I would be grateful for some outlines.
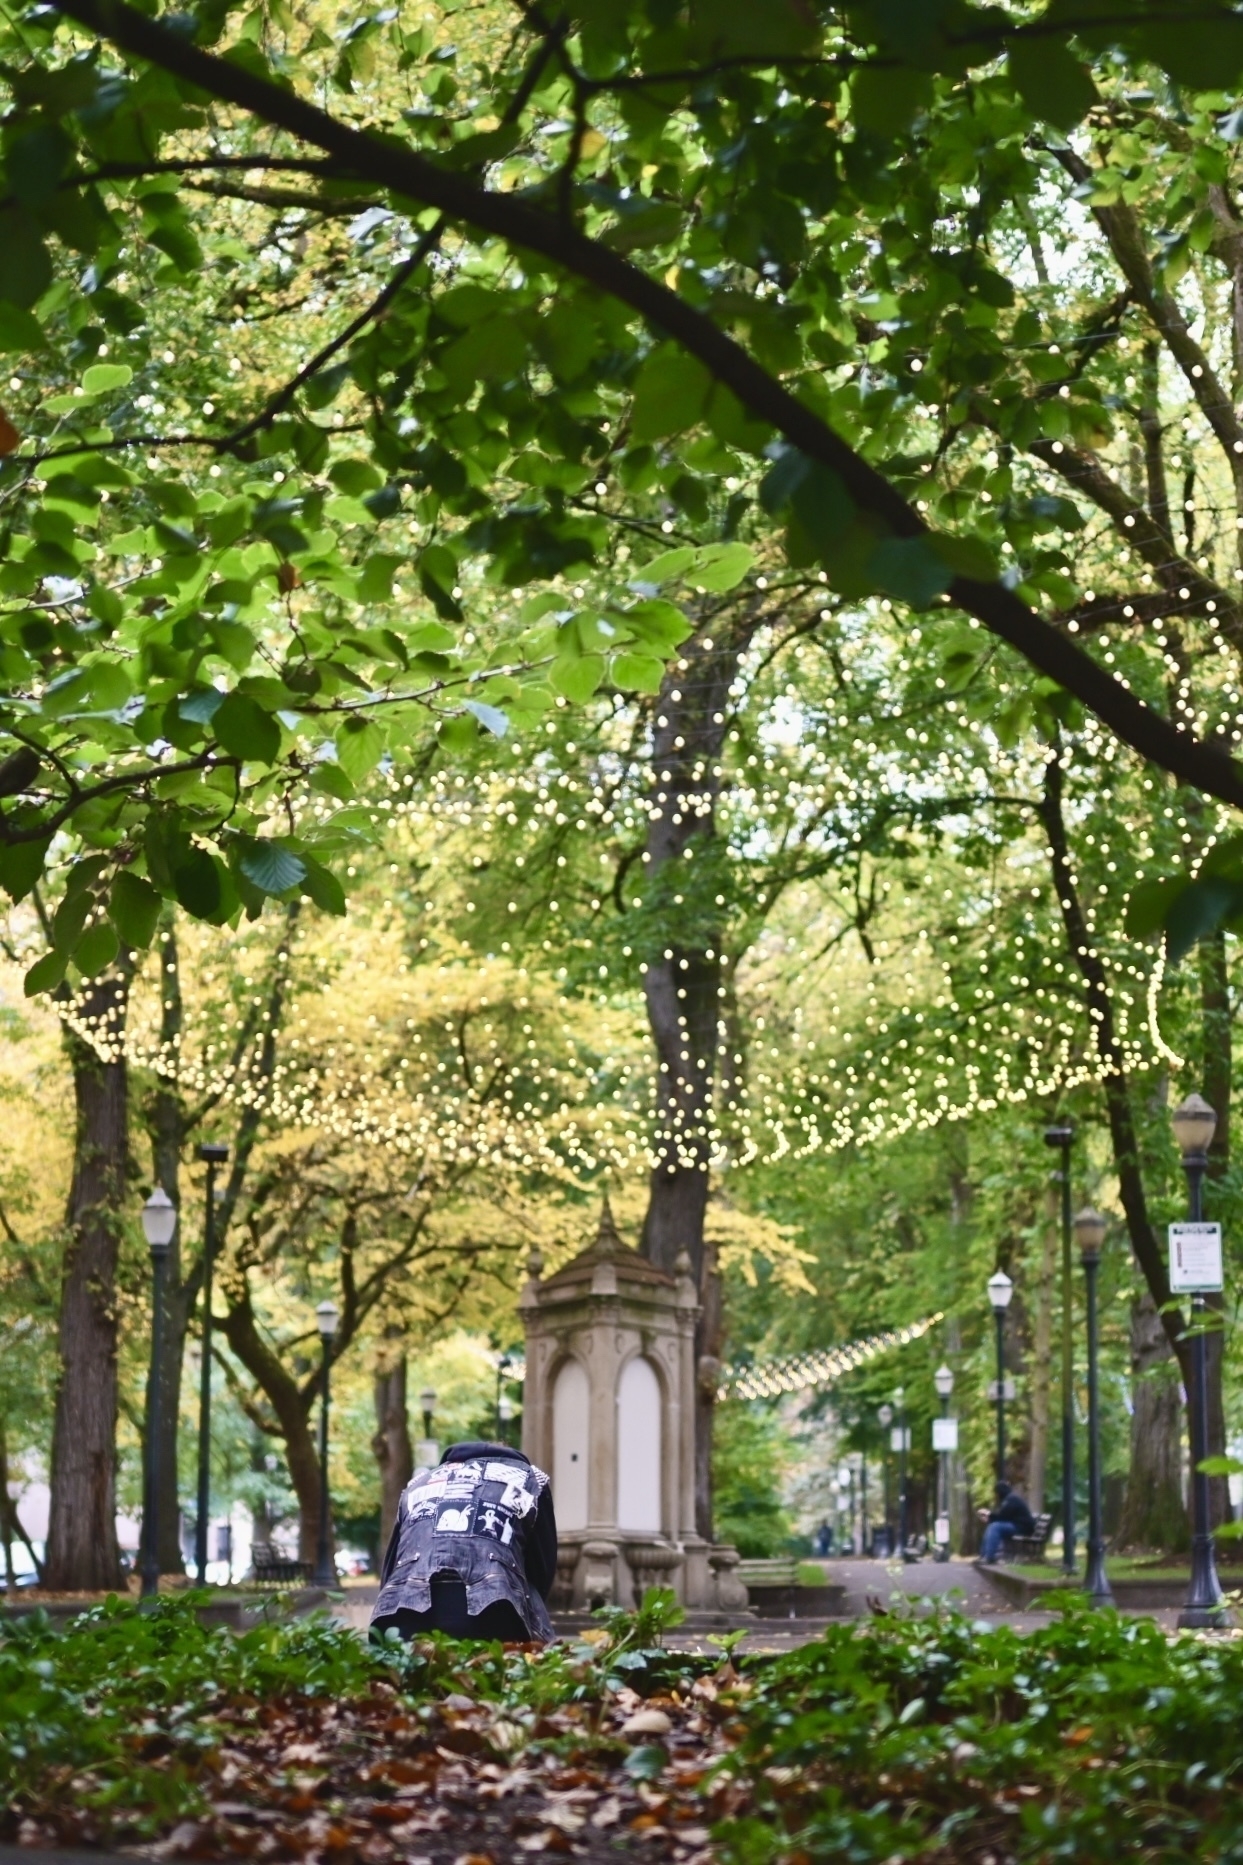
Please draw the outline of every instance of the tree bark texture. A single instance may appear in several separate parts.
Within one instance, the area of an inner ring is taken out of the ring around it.
[[[1130,1438],[1130,1462],[1116,1544],[1120,1549],[1186,1550],[1191,1540],[1182,1484],[1182,1432],[1184,1415],[1178,1366],[1147,1288],[1137,1293],[1132,1305],[1130,1335],[1133,1407]]]
[[[712,1411],[723,1336],[720,1289],[715,1264],[706,1266],[704,1238],[722,997],[721,914],[714,901],[720,889],[715,824],[730,688],[753,623],[727,634],[723,622],[721,641],[700,633],[667,672],[657,700],[652,753],[652,791],[645,851],[647,905],[659,914],[660,944],[649,952],[644,988],[657,1065],[655,1153],[642,1241],[644,1254],[671,1273],[682,1249],[688,1253],[702,1308],[697,1330],[696,1455],[697,1527],[710,1540]]]
[[[155,1184],[161,1185],[178,1210],[178,1221],[164,1272],[163,1352],[161,1365],[148,1376],[147,1416],[151,1416],[155,1379],[159,1385],[159,1449],[158,1559],[160,1572],[182,1574],[185,1569],[180,1534],[180,1494],[178,1464],[180,1401],[186,1339],[198,1291],[199,1273],[186,1285],[180,1168],[185,1135],[185,1113],[177,1078],[158,1074],[146,1108]],[[174,928],[170,923],[160,942],[161,1039],[165,1055],[175,1067],[183,1024],[178,951]],[[144,1460],[148,1444],[144,1435]]]
[[[314,1562],[317,1556],[320,1515],[320,1465],[315,1438],[315,1417],[319,1378],[302,1385],[285,1368],[260,1332],[243,1272],[236,1272],[223,1280],[228,1298],[228,1314],[214,1323],[224,1334],[232,1352],[259,1386],[273,1409],[283,1443],[288,1470],[299,1506],[299,1559]],[[329,1523],[329,1549],[333,1550],[332,1527]]]
[[[58,1340],[60,1368],[53,1429],[47,1584],[55,1590],[109,1591],[122,1583],[116,1528],[117,1316],[115,1286],[127,1166],[127,1067],[122,1051],[130,974],[125,970],[91,982],[81,1006],[82,1019],[90,1021],[111,1054],[106,1061],[77,1033],[65,1033],[74,1082],[76,1125],[74,1163],[67,1218],[68,1239],[62,1274]]]
[[[414,1461],[409,1425],[407,1384],[408,1368],[405,1355],[390,1349],[377,1366],[374,1381],[374,1397],[377,1429],[371,1443],[379,1470],[381,1495],[380,1554],[386,1549],[396,1517],[402,1493],[413,1473]]]

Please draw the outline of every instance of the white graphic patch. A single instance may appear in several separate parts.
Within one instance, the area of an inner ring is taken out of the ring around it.
[[[520,1517],[525,1517],[535,1506],[535,1497],[522,1484],[511,1481],[506,1486],[500,1499],[500,1506],[515,1513]]]
[[[468,1533],[470,1526],[470,1510],[444,1507],[438,1517],[435,1525],[437,1533]]]

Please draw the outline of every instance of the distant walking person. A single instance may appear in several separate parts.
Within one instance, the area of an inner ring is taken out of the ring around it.
[[[557,1534],[549,1478],[516,1449],[486,1441],[468,1441],[448,1447],[438,1468],[418,1472],[404,1491],[385,1559],[370,1630],[380,1633],[393,1626],[405,1638],[430,1628],[464,1639],[498,1639],[509,1642],[548,1641],[553,1635],[545,1603],[556,1575]]]
[[[1000,1480],[996,1485],[996,1505],[991,1512],[979,1510],[980,1519],[985,1523],[981,1554],[985,1563],[994,1564],[998,1561],[1003,1547],[1013,1536],[1032,1536],[1035,1531],[1035,1520],[1025,1500],[1009,1483]]]

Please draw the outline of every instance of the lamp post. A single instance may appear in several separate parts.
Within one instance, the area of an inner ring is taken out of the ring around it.
[[[997,1383],[996,1387],[997,1421],[996,1482],[1005,1482],[1005,1415],[1004,1334],[1005,1314],[1013,1295],[1013,1282],[1004,1271],[998,1270],[990,1279],[987,1286],[996,1326]]]
[[[497,1437],[499,1441],[506,1442],[502,1427],[506,1415],[502,1410],[502,1396],[503,1382],[512,1365],[511,1356],[506,1352],[501,1352],[497,1364],[496,1413]]]
[[[1092,1208],[1085,1208],[1074,1218],[1074,1230],[1085,1275],[1087,1334],[1089,1501],[1087,1558],[1084,1588],[1095,1607],[1113,1606],[1114,1601],[1104,1562],[1104,1541],[1102,1529],[1098,1375],[1097,1277],[1101,1248],[1106,1230],[1106,1220]]]
[[[1202,1291],[1192,1291],[1192,1318],[1199,1324],[1193,1336],[1193,1401],[1191,1419],[1191,1452],[1193,1515],[1192,1570],[1189,1591],[1178,1621],[1180,1629],[1220,1625],[1225,1618],[1209,1516],[1209,1483],[1201,1467],[1208,1455],[1207,1406],[1208,1402],[1207,1347],[1203,1321],[1207,1308]],[[1207,1152],[1217,1125],[1215,1112],[1200,1095],[1191,1093],[1173,1113],[1172,1123],[1188,1184],[1190,1223],[1202,1223],[1202,1187],[1208,1163]]]
[[[890,1519],[891,1511],[889,1443],[887,1434],[894,1416],[893,1407],[886,1402],[878,1408],[877,1416],[885,1435],[882,1441],[882,1459],[883,1505],[886,1551],[887,1555],[892,1553]]]
[[[947,1443],[943,1443],[939,1453],[939,1494],[937,1546],[936,1559],[943,1562],[949,1559],[950,1547],[949,1536],[950,1492],[949,1465],[950,1450]],[[944,1362],[934,1373],[934,1387],[941,1399],[941,1420],[948,1420],[950,1400],[954,1385],[954,1373]],[[947,1437],[948,1433],[943,1431],[942,1436]]]
[[[1073,1362],[1073,1299],[1071,1245],[1071,1195],[1070,1150],[1074,1135],[1073,1124],[1064,1122],[1046,1129],[1044,1138],[1047,1145],[1060,1151],[1060,1195],[1061,1259],[1060,1286],[1062,1315],[1061,1328],[1061,1395],[1063,1570],[1068,1575],[1075,1571],[1075,1528]]]
[[[423,1419],[425,1439],[430,1440],[432,1436],[432,1425],[437,1394],[434,1388],[426,1387],[420,1392],[420,1405]]]
[[[845,1531],[841,1537],[842,1545],[841,1552],[845,1554],[848,1541],[853,1547],[853,1474],[847,1465],[842,1465],[837,1472],[838,1506],[839,1519],[844,1517]]]
[[[897,1412],[897,1444],[899,1455],[899,1484],[898,1507],[899,1520],[898,1537],[898,1554],[905,1560],[908,1536],[907,1458],[908,1434],[903,1388],[897,1388],[894,1395]]]
[[[868,1470],[866,1450],[861,1452],[860,1473],[860,1555],[866,1557],[870,1553],[868,1537],[868,1509],[867,1476]]]
[[[210,1460],[212,1281],[215,1249],[215,1170],[228,1160],[229,1148],[224,1144],[204,1143],[198,1147],[198,1157],[207,1165],[203,1268],[203,1308],[200,1379],[200,1399],[195,1546],[196,1581],[199,1586],[205,1585],[208,1556],[208,1519],[210,1504]]]
[[[142,1222],[152,1261],[153,1277],[153,1313],[151,1358],[148,1388],[146,1426],[146,1490],[143,1515],[143,1545],[141,1563],[141,1593],[144,1599],[158,1594],[159,1564],[159,1451],[165,1296],[165,1268],[177,1221],[176,1209],[163,1187],[157,1184],[142,1210]]]
[[[339,1321],[339,1311],[333,1301],[327,1300],[316,1306],[316,1318],[322,1346],[320,1431],[320,1504],[316,1560],[312,1582],[319,1587],[336,1588],[337,1576],[331,1554],[329,1473],[328,1468],[331,1349]]]

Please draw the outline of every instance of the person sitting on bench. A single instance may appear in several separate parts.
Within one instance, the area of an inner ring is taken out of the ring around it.
[[[407,1639],[422,1630],[437,1630],[459,1638],[544,1643],[554,1635],[545,1603],[556,1575],[557,1535],[549,1478],[516,1449],[481,1439],[450,1445],[437,1468],[419,1471],[404,1491],[382,1569],[381,1587],[370,1623],[373,1635],[394,1628]]]
[[[1035,1520],[1025,1500],[1008,1482],[1000,1481],[996,1485],[996,1507],[990,1512],[980,1509],[980,1519],[986,1524],[982,1541],[981,1558],[987,1564],[997,1564],[1004,1544],[1015,1536],[1028,1537],[1035,1533]]]

